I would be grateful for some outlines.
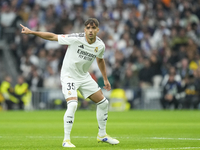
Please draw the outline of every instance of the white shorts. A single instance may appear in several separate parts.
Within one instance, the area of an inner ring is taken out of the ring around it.
[[[89,76],[82,80],[78,80],[68,77],[67,77],[63,80],[61,80],[62,90],[62,91],[64,95],[65,99],[72,97],[77,97],[77,90],[79,90],[82,95],[85,99],[89,97],[91,95],[95,93],[101,89],[91,76],[89,74]]]

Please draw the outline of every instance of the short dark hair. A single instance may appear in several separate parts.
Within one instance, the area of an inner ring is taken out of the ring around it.
[[[97,28],[98,26],[99,28],[99,23],[97,19],[95,18],[89,18],[89,19],[85,21],[84,25],[87,26],[88,24],[92,25],[95,24]]]

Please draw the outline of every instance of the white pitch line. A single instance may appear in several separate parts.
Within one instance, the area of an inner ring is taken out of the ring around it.
[[[144,137],[144,139],[148,139],[163,140],[192,140],[196,141],[195,140],[199,141],[200,139],[198,138],[174,138],[160,137]],[[63,138],[63,136],[26,136],[26,138],[34,138],[32,139],[36,138],[40,139],[41,138],[51,138],[55,139],[59,138]],[[72,136],[72,138],[97,138],[94,136]],[[113,137],[116,138],[124,138],[128,139],[131,137]],[[9,137],[5,136],[0,136],[0,138],[10,138],[10,135]]]
[[[148,139],[162,139],[160,140],[164,139],[162,140],[169,140],[167,139],[172,140],[200,140],[200,139],[192,138],[172,138],[158,137],[151,137]]]
[[[178,148],[156,148],[140,149],[129,149],[132,150],[181,150],[196,149],[200,149],[200,147],[180,147]],[[145,139],[153,139],[157,140],[155,139],[168,140],[166,139],[173,140],[200,140],[200,139],[190,138],[173,138],[157,137],[150,137]],[[52,139],[59,138],[63,138],[63,136],[26,136],[26,138],[33,138],[33,139],[37,138],[41,139],[39,138],[54,138]],[[96,138],[93,136],[72,136],[72,138]],[[6,138],[8,137],[0,136],[0,138]],[[125,138],[123,137],[117,137],[120,138]],[[130,137],[125,137],[128,138]]]
[[[40,138],[38,139],[43,138],[55,138],[53,139],[59,138],[63,138],[63,136],[26,136],[26,138]],[[73,136],[70,138],[97,138],[94,136]]]
[[[181,150],[188,149],[200,149],[200,147],[180,147],[178,148],[156,148],[142,149],[130,149],[133,150],[176,150],[179,149],[177,150],[181,149],[179,150],[183,149]]]

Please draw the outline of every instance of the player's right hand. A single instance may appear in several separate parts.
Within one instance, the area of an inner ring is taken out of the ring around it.
[[[27,34],[31,34],[31,30],[30,29],[26,27],[21,24],[19,25],[23,28],[22,29],[21,33]]]

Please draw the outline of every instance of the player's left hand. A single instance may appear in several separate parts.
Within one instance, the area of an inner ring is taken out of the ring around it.
[[[109,91],[111,90],[111,86],[108,80],[104,80],[104,86],[105,84],[104,89],[107,89],[105,90]]]

